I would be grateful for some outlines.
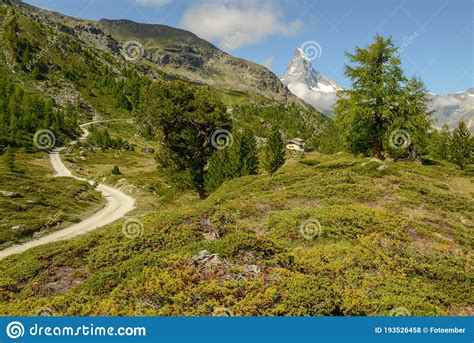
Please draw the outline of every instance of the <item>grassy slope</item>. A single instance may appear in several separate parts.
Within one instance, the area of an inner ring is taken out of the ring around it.
[[[6,169],[3,163],[0,163],[0,190],[18,193],[22,196],[13,198],[0,196],[0,248],[36,236],[59,229],[81,220],[102,207],[106,200],[87,183],[67,178],[52,178],[53,171],[49,163],[49,155],[41,153],[32,154],[16,153],[17,172],[11,172]]]
[[[291,160],[273,179],[266,176],[246,177],[228,182],[207,200],[150,215],[141,219],[144,226],[144,235],[135,239],[126,238],[118,225],[66,243],[51,244],[3,261],[0,267],[0,314],[33,314],[44,305],[60,315],[115,315],[124,314],[147,315],[209,315],[223,312],[238,315],[388,315],[392,309],[403,307],[413,315],[473,314],[472,271],[473,181],[446,164],[426,166],[387,162],[385,170],[377,170],[378,163],[343,155],[327,156],[312,154],[304,161]],[[300,227],[309,219],[321,222],[322,233],[310,240],[301,236]],[[192,256],[203,249],[218,254],[213,260],[193,262]],[[218,232],[219,239],[209,239],[208,231]]]

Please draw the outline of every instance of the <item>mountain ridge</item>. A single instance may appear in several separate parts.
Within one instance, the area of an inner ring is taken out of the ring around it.
[[[150,67],[173,77],[181,78],[189,81],[241,92],[250,92],[270,98],[274,100],[296,102],[304,106],[281,82],[277,75],[265,67],[251,61],[232,56],[209,42],[189,31],[160,24],[144,24],[125,19],[101,19],[96,21],[71,17],[58,12],[50,11],[21,2],[16,4],[26,10],[32,15],[41,17],[62,30],[75,35],[99,48],[116,54],[120,52],[128,42],[139,42],[143,49],[143,61]]]

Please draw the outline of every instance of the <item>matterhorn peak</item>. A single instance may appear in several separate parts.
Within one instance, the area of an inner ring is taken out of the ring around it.
[[[295,51],[293,58],[296,57],[302,58],[303,59],[309,62],[310,62],[310,58],[309,57],[301,48],[297,48]]]
[[[312,61],[303,49],[297,47],[285,73],[281,79],[282,83],[294,94],[314,107],[326,114],[331,114],[333,105],[336,100],[336,93],[343,89],[339,84],[323,74],[313,69]]]

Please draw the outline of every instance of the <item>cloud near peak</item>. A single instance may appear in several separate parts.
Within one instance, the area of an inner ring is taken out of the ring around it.
[[[289,23],[284,22],[283,14],[279,8],[268,1],[264,2],[260,0],[237,0],[230,2],[215,0],[208,0],[197,3],[186,9],[181,20],[181,27],[190,31],[207,40],[215,42],[224,50],[230,50],[263,41],[267,36],[277,35],[290,36],[299,32],[302,28],[303,24],[299,19]]]

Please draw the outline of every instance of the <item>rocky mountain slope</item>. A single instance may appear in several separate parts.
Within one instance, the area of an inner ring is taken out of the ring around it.
[[[142,62],[155,69],[162,71],[168,75],[235,91],[254,93],[278,100],[285,100],[293,97],[276,75],[266,68],[253,62],[231,56],[213,45],[190,32],[164,25],[135,23],[129,20],[110,20],[104,19],[96,21],[78,19],[24,4],[20,5],[36,17],[41,17],[50,25],[55,26],[66,32],[76,35],[82,40],[104,50],[118,54],[130,44],[140,51],[138,57]]]
[[[470,88],[464,92],[444,95],[432,95],[432,108],[435,112],[435,117],[436,121],[434,125],[440,127],[446,124],[451,128],[456,127],[459,121],[464,121],[474,134],[474,88]]]
[[[331,114],[333,106],[336,100],[336,92],[343,89],[339,84],[320,72],[314,70],[310,59],[301,48],[297,48],[289,65],[284,75],[281,80],[286,87],[295,95],[322,112],[326,114]]]

